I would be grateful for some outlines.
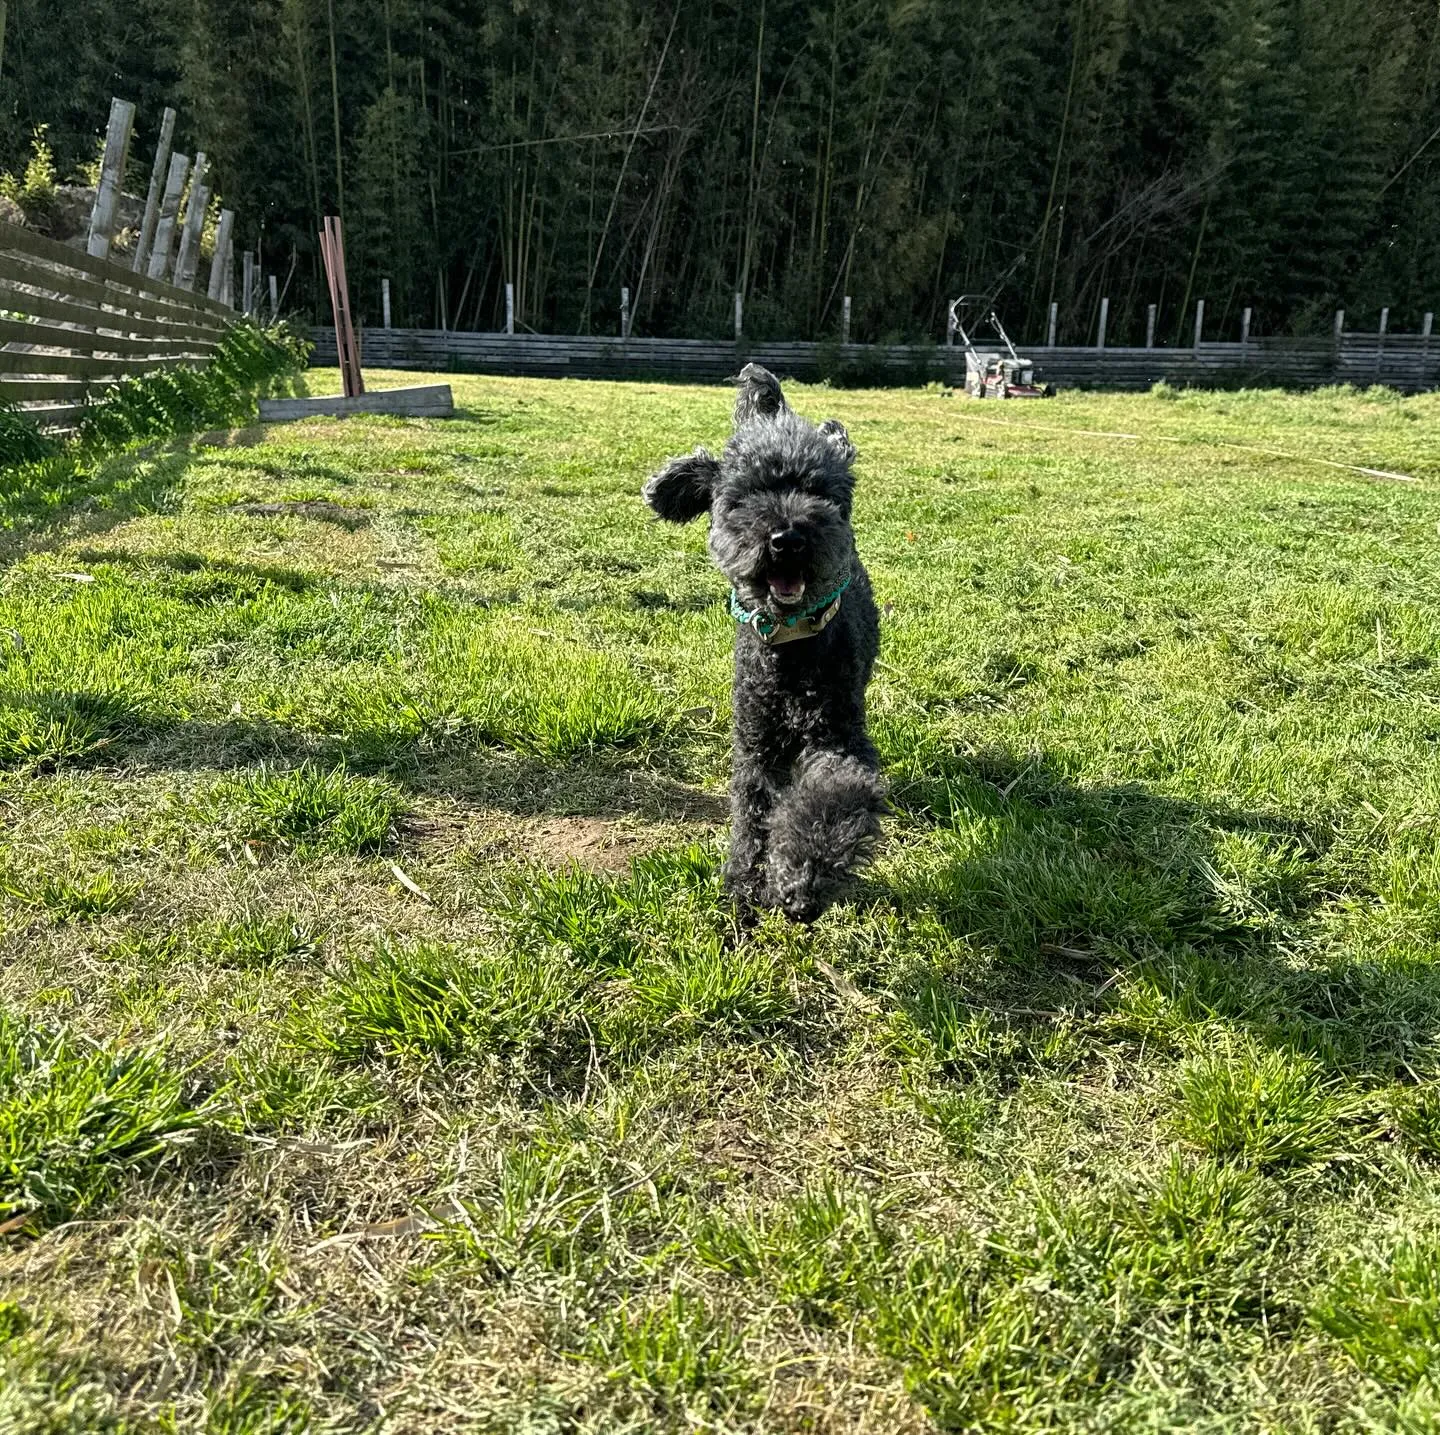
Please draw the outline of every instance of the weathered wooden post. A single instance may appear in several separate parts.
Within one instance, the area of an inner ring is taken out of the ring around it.
[[[743,329],[743,298],[741,292],[735,292],[734,297],[734,337],[737,342],[741,341]]]
[[[106,259],[109,255],[135,114],[135,104],[113,97],[103,156],[93,204],[87,247],[87,251],[93,258]]]
[[[177,116],[173,108],[167,107],[164,111],[143,217],[132,260],[132,270],[136,273],[144,273],[155,236],[164,184],[169,163],[174,129]]]
[[[391,298],[390,281],[388,277],[382,279],[382,323],[384,328],[388,330],[392,327],[391,320]],[[272,308],[275,280],[273,275],[271,279],[272,293]]]
[[[505,287],[506,297],[506,326],[505,331],[509,336],[514,334],[514,289],[513,282],[507,282]]]
[[[630,330],[630,289],[623,285],[621,289],[620,333],[621,339],[628,339]]]
[[[223,301],[228,253],[235,212],[225,208],[221,212],[217,229],[207,292],[209,299]]]
[[[1203,324],[1205,305],[1205,300],[1197,300],[1194,334],[1194,349],[1198,351],[1202,342]]]
[[[841,340],[842,346],[848,346],[850,342],[852,305],[851,296],[844,295],[842,305],[842,329]]]
[[[1108,321],[1109,297],[1102,297],[1100,304],[1096,349],[1102,351],[1105,347],[1106,333]]]
[[[173,282],[179,287],[193,289],[200,255],[200,244],[206,210],[209,199],[209,190],[203,183],[208,171],[207,158],[203,151],[197,154],[190,180],[189,196],[181,234],[180,247],[176,260]]]
[[[278,320],[278,313],[279,301],[277,276],[271,273],[268,277],[268,288],[269,292],[272,324]]]
[[[155,239],[148,263],[148,278],[162,280],[166,278],[174,245],[174,237],[181,199],[190,165],[189,157],[178,153],[171,156],[166,183],[160,207]]]
[[[1048,347],[1054,348],[1057,342],[1058,328],[1058,302],[1052,301],[1049,307],[1047,342]]]

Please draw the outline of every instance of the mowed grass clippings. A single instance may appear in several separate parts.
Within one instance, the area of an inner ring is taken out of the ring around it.
[[[664,457],[726,434],[726,390],[455,378],[456,420],[365,418],[215,432],[114,458],[85,488],[0,497],[0,1431],[421,1431],[1425,1430],[1440,1427],[1440,1052],[1440,399],[1375,393],[1066,395],[1047,405],[982,405],[934,392],[791,391],[802,412],[843,418],[860,451],[856,526],[885,616],[871,711],[895,797],[887,844],[853,899],[807,930],[773,919],[740,934],[721,902],[732,626],[702,532],[652,523],[637,488]]]

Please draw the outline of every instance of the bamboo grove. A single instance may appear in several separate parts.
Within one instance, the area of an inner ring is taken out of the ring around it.
[[[506,282],[514,285],[517,329],[616,333],[622,284],[632,290],[635,334],[724,336],[739,291],[752,337],[837,337],[843,295],[853,295],[853,337],[877,340],[941,335],[947,298],[962,292],[994,296],[1018,333],[1035,339],[1056,301],[1062,341],[1085,342],[1108,295],[1112,342],[1136,341],[1149,303],[1160,304],[1162,341],[1178,340],[1199,297],[1214,337],[1234,336],[1242,307],[1253,306],[1257,332],[1323,332],[1340,305],[1361,325],[1387,304],[1396,330],[1440,305],[1440,3],[1415,0],[1028,0],[1001,6],[926,0],[758,0],[700,5],[664,0],[249,0],[0,0],[0,168],[20,165],[40,124],[66,174],[91,157],[113,93],[137,100],[142,118],[133,164],[143,167],[164,104],[180,108],[178,143],[206,148],[218,188],[251,226],[236,242],[261,246],[266,269],[295,274],[287,302],[321,313],[315,237],[321,213],[344,214],[357,311],[378,323],[381,275],[391,279],[396,324],[492,329],[504,323]]]

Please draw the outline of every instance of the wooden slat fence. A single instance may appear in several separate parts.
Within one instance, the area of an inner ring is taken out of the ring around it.
[[[201,366],[212,356],[236,315],[222,303],[132,271],[132,266],[94,256],[11,223],[0,221],[0,399],[18,405],[44,427],[69,427],[79,419],[86,403],[120,380],[177,365]]]
[[[368,367],[556,377],[686,379],[700,383],[722,382],[749,359],[802,381],[845,372],[859,381],[921,383],[932,379],[957,384],[964,379],[964,350],[942,345],[883,345],[753,342],[490,333],[370,328],[360,335],[361,358]],[[1440,388],[1440,337],[1345,332],[1336,339],[1249,338],[1245,343],[1207,342],[1185,348],[1121,348],[1022,346],[1021,351],[1034,359],[1042,379],[1060,386],[1139,391],[1158,381],[1201,387],[1249,386],[1307,388],[1339,383],[1382,384],[1411,393]],[[332,367],[337,363],[333,328],[316,328],[313,363]]]

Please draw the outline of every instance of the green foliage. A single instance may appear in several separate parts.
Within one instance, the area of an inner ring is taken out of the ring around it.
[[[80,424],[78,442],[82,452],[95,453],[188,432],[245,421],[253,417],[255,396],[267,392],[274,382],[301,367],[309,344],[283,327],[265,330],[245,322],[233,325],[217,351],[203,368],[174,367],[120,383],[88,408]]]
[[[0,175],[0,196],[10,200],[20,208],[27,222],[42,228],[48,225],[54,211],[57,176],[55,161],[47,137],[48,126],[41,124],[36,127],[31,136],[29,159],[21,173],[7,172]]]
[[[18,465],[37,463],[53,455],[59,447],[54,440],[41,432],[34,423],[13,405],[0,403],[0,470]]]

